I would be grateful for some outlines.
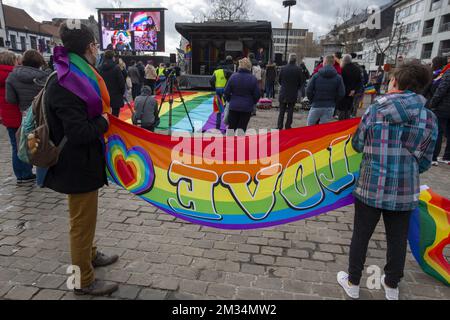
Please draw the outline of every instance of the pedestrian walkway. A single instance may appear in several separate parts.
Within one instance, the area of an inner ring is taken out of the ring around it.
[[[274,299],[278,300],[331,299],[345,299],[344,293],[336,282],[336,273],[347,268],[350,239],[352,235],[353,207],[349,207],[314,218],[270,229],[247,231],[224,231],[193,225],[176,219],[154,208],[123,190],[113,185],[101,190],[97,238],[98,246],[107,254],[120,254],[120,261],[111,267],[97,271],[98,278],[119,283],[121,288],[109,299]],[[0,126],[0,299],[92,299],[92,297],[75,297],[67,288],[67,267],[70,262],[68,235],[69,223],[66,198],[51,191],[34,187],[17,187],[12,172],[9,145],[5,128]],[[409,252],[407,259],[404,281],[401,285],[401,299],[450,299],[450,290],[422,272]],[[450,197],[448,186],[450,167],[436,167],[425,175],[423,181],[443,196]],[[367,264],[383,267],[386,245],[383,227],[379,225],[370,245]],[[258,111],[258,116],[251,119],[250,128],[276,128],[277,111]],[[365,285],[368,274],[363,279],[362,299],[385,299],[382,290],[368,290]],[[304,112],[295,114],[294,127],[305,125],[306,116]]]

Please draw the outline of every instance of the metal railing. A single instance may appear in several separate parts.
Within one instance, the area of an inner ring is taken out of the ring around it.
[[[433,26],[426,28],[424,28],[423,32],[423,36],[427,36],[432,34],[433,30]]]
[[[439,31],[439,32],[443,32],[450,31],[450,22],[445,23],[441,24]]]
[[[422,53],[422,59],[430,59],[432,55],[432,50],[424,50]]]

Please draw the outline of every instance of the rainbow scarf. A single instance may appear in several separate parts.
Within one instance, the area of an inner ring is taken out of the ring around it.
[[[69,53],[66,48],[59,46],[54,49],[54,61],[56,68],[58,79],[60,85],[74,94],[86,103],[87,107],[88,117],[91,119],[96,117],[104,113],[110,113],[110,97],[105,83],[103,79],[94,67],[81,57],[73,53]]]
[[[432,190],[427,189],[422,191],[420,199],[419,207],[413,214],[411,218],[409,240],[411,251],[419,264],[425,272],[450,287],[450,264],[444,257],[443,252],[446,246],[450,244],[450,200],[447,199],[433,192]]]

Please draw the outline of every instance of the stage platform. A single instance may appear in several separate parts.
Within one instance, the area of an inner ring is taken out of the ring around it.
[[[210,90],[212,89],[209,80],[210,82],[211,76],[209,75],[181,75],[180,78],[179,82],[180,88],[188,90]]]

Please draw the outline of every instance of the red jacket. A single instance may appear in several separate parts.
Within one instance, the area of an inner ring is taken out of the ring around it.
[[[342,69],[339,63],[337,62],[334,63],[334,67],[340,76],[341,74],[342,76]],[[322,63],[320,64],[316,67],[316,68],[313,73],[313,75],[317,73],[319,70],[323,68],[323,63]]]
[[[21,126],[22,116],[18,105],[10,104],[6,102],[5,97],[5,93],[6,89],[5,86],[6,80],[11,72],[12,72],[15,66],[0,65],[0,117],[4,126],[8,128],[18,128]]]

